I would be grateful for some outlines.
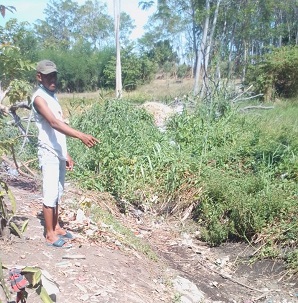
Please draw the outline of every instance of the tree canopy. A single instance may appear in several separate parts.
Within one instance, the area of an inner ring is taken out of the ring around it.
[[[134,27],[134,21],[126,12],[121,12],[120,33],[120,42],[123,62],[129,61],[133,55],[135,64],[124,67],[123,75],[136,75],[129,80],[132,88],[153,78],[154,73],[165,73],[169,77],[176,77],[183,74],[186,66],[191,69],[195,84],[194,94],[207,94],[210,84],[221,80],[240,79],[245,82],[252,65],[263,60],[265,54],[269,54],[276,48],[298,46],[298,5],[296,0],[290,0],[285,3],[275,0],[144,0],[139,2],[139,7],[146,9],[155,4],[157,8],[146,24],[144,34],[140,39],[132,41],[129,36]],[[58,61],[60,68],[59,89],[63,91],[82,91],[113,87],[116,81],[111,68],[116,56],[113,17],[109,15],[106,2],[98,0],[88,0],[82,5],[73,0],[50,0],[44,11],[46,19],[37,21],[33,24],[19,23],[13,17],[7,21],[4,27],[0,27],[0,41],[3,46],[8,44],[17,47],[22,58],[33,63],[46,57]],[[4,8],[2,4],[0,13],[4,16],[6,11],[14,12],[15,8],[10,6]],[[145,62],[150,63],[138,68]]]

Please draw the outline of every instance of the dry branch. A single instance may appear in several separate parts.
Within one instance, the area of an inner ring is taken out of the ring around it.
[[[31,162],[29,161],[26,163],[17,163],[16,159],[14,155],[14,151],[12,152],[14,157],[13,161],[9,160],[6,156],[1,156],[1,159],[8,164],[9,167],[12,168],[16,169],[20,175],[31,178],[36,178],[37,176],[32,170],[28,168],[27,163]],[[20,167],[24,166],[23,167],[27,168],[26,169],[30,174],[30,175],[22,171]],[[32,161],[34,161],[33,159]]]
[[[238,110],[243,111],[254,109],[262,109],[266,110],[270,109],[274,109],[274,106],[247,106]]]
[[[234,98],[231,102],[234,102],[232,103],[236,102],[237,99],[248,91],[254,86],[252,85],[250,86],[240,94]]]
[[[259,97],[259,96],[263,96],[263,94],[259,94],[257,95],[256,95],[245,98],[240,99],[236,101],[234,101],[234,103],[242,101],[244,101]]]

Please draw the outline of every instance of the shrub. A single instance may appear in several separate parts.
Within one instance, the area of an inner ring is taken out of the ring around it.
[[[72,117],[72,123],[83,131],[92,134],[102,142],[86,153],[85,147],[75,139],[70,141],[70,149],[78,164],[78,168],[74,173],[81,183],[87,187],[112,193],[117,199],[124,210],[131,203],[143,208],[154,208],[167,213],[177,213],[193,207],[195,220],[203,227],[202,238],[213,246],[229,240],[243,240],[253,242],[255,238],[264,235],[264,247],[268,250],[263,255],[276,253],[275,246],[282,248],[289,245],[298,246],[293,236],[298,232],[296,221],[298,205],[297,194],[298,141],[297,130],[297,105],[291,104],[283,105],[270,112],[263,112],[259,114],[241,114],[228,107],[221,116],[216,115],[217,106],[213,109],[201,107],[189,114],[186,110],[180,115],[174,116],[167,126],[167,132],[161,132],[154,126],[152,117],[142,109],[128,100],[111,100],[101,104],[97,104],[91,107],[82,115]]]
[[[248,70],[246,82],[254,85],[256,92],[264,94],[265,101],[272,100],[276,96],[288,98],[297,96],[298,92],[298,47],[296,46],[292,47],[291,46],[271,50],[273,51],[258,60],[259,62],[250,66]]]

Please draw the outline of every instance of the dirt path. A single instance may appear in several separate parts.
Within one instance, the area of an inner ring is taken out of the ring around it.
[[[268,261],[260,262],[252,266],[240,261],[246,260],[253,251],[243,244],[228,244],[218,248],[210,248],[195,239],[195,228],[190,225],[186,227],[182,227],[179,221],[172,219],[164,220],[144,214],[138,220],[133,216],[122,217],[119,213],[119,220],[150,245],[158,256],[158,260],[152,260],[123,244],[110,236],[104,238],[109,240],[102,241],[103,237],[91,238],[84,232],[74,233],[78,236],[73,242],[73,247],[69,249],[54,248],[46,246],[43,234],[43,220],[40,214],[41,204],[41,192],[39,184],[20,177],[16,179],[7,181],[16,198],[18,206],[18,220],[22,221],[28,218],[29,224],[23,239],[12,236],[11,240],[7,242],[0,240],[1,250],[1,258],[4,264],[9,266],[22,265],[38,266],[47,272],[58,285],[58,292],[52,296],[56,302],[63,303],[70,302],[74,303],[85,302],[156,303],[161,302],[170,303],[227,302],[248,303],[253,302],[282,303],[298,302],[298,285],[296,280],[286,278],[283,264]],[[70,207],[75,195],[79,196],[83,194],[79,191],[65,190],[65,206],[64,213],[71,213]],[[41,302],[39,298],[31,291],[28,302],[33,303]],[[102,232],[100,225],[98,233]]]

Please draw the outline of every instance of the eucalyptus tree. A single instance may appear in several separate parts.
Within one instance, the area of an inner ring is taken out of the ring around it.
[[[80,41],[89,42],[94,50],[104,49],[105,47],[113,45],[114,41],[113,28],[113,18],[108,14],[107,4],[96,0],[87,0],[84,4],[80,5],[75,1],[55,0],[50,0],[44,12],[46,16],[45,20],[38,20],[35,26],[36,33],[46,48],[63,49],[69,49],[76,43]],[[132,21],[129,16],[124,14],[122,18],[123,29],[121,37],[127,41],[127,38],[133,27]]]
[[[202,87],[200,89],[200,79],[202,79],[202,74],[204,74],[204,78],[206,78],[209,62],[212,52],[212,48],[214,44],[214,36],[220,4],[221,0],[158,0],[157,12],[153,16],[151,20],[155,27],[150,30],[163,35],[163,38],[168,38],[176,49],[183,48],[183,51],[179,50],[178,52],[183,60],[186,58],[192,58],[192,64],[194,71],[195,78],[194,87],[194,94],[196,95]],[[141,6],[153,4],[152,1],[140,1]]]
[[[130,46],[132,42],[130,39],[130,36],[134,28],[136,27],[133,19],[127,13],[123,12],[121,12],[120,15],[120,40],[121,44],[123,47]]]
[[[79,7],[77,3],[71,0],[50,0],[47,5],[44,11],[45,16],[45,20],[37,20],[35,27],[35,31],[41,44],[46,48],[59,49],[69,49],[74,41],[75,35],[78,31],[78,25],[76,22],[76,17],[78,14]]]
[[[145,26],[146,32],[138,41],[140,52],[148,54],[149,58],[156,60],[156,61],[159,66],[159,72],[162,73],[171,71],[171,73],[176,74],[178,65],[181,61],[191,63],[193,59],[188,50],[193,47],[188,47],[189,42],[186,36],[185,29],[189,23],[189,19],[185,17],[185,11],[181,5],[184,5],[184,1],[158,1],[157,11],[150,17],[148,22]],[[147,8],[151,5],[153,5],[153,1],[146,2],[142,1],[140,4],[141,8]]]
[[[266,0],[260,1],[250,0],[248,1],[242,0],[238,2],[238,9],[235,13],[237,22],[235,33],[235,39],[233,45],[237,60],[238,67],[240,68],[242,83],[245,79],[246,73],[246,67],[249,62],[250,57],[257,53],[260,54],[264,45],[268,45],[269,41],[268,39],[271,34],[271,25],[270,27],[272,12],[272,7],[271,9],[272,0]]]
[[[273,8],[273,12],[275,17],[272,26],[274,30],[275,45],[279,47],[286,44],[297,45],[298,43],[298,0],[288,0],[286,4],[282,2],[276,2]]]
[[[146,31],[146,39],[148,44],[150,45],[156,44],[161,41],[169,41],[173,48],[175,52],[179,55],[181,59],[185,60],[185,50],[189,49],[186,44],[188,45],[188,37],[186,38],[187,33],[186,32],[190,23],[191,19],[189,17],[187,9],[187,3],[189,0],[185,1],[179,0],[170,0],[168,1],[162,0],[158,2],[157,10],[149,19],[148,24],[144,27]],[[145,3],[141,2],[142,6],[143,7]]]
[[[76,28],[75,37],[76,39],[83,38],[83,40],[91,42],[91,45],[93,48],[98,50],[110,45],[113,43],[113,19],[108,13],[107,5],[99,2],[98,0],[93,1],[89,0],[82,5],[78,8],[77,14],[75,17]]]
[[[121,64],[120,43],[120,0],[114,0],[114,15],[115,35],[116,56],[116,86],[115,88],[116,98],[121,98],[122,96],[122,79]]]
[[[244,81],[246,76],[246,66],[254,61],[254,56],[261,56],[268,51],[268,47],[276,46],[278,38],[277,30],[277,13],[282,6],[284,11],[284,6],[275,0],[222,0],[221,7],[218,17],[218,25],[215,33],[217,46],[216,50],[219,55],[218,60],[223,63],[220,65],[226,67],[223,73],[226,79],[230,79],[234,76],[239,77]]]
[[[207,91],[208,86],[209,70],[208,72],[210,53],[211,55],[211,50],[214,44],[214,34],[217,22],[221,0],[217,0],[215,7],[213,16],[211,21],[210,19],[209,12],[211,11],[210,6],[210,1],[206,0],[206,14],[205,19],[202,39],[201,41],[200,54],[198,57],[195,76],[194,91],[194,95],[198,94],[199,84],[199,80],[202,73],[203,80],[200,94],[201,98]]]

